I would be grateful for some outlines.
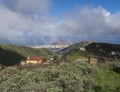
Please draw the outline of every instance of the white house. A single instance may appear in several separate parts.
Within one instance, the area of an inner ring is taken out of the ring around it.
[[[116,55],[116,52],[115,51],[111,51],[111,55]]]
[[[80,47],[80,51],[86,52],[85,51],[87,50],[83,47]]]

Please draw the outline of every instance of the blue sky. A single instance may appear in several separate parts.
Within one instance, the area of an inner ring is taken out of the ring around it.
[[[74,7],[79,5],[81,7],[87,6],[87,5],[95,7],[101,6],[106,9],[110,12],[112,13],[119,12],[120,11],[120,7],[119,3],[120,5],[120,0],[51,0],[53,1],[52,4],[51,13],[55,14],[55,15],[59,14],[64,11],[67,12],[69,12],[74,9]]]
[[[35,45],[44,44],[50,44],[56,41],[63,40],[70,42],[78,42],[84,40],[92,40],[104,42],[115,43],[120,44],[120,21],[120,0],[0,0],[0,42],[27,45],[31,45],[31,44]]]

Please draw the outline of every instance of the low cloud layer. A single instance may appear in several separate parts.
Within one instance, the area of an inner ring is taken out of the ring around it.
[[[3,42],[16,43],[28,45],[33,44],[49,44],[53,42],[61,39],[66,40],[70,42],[72,41],[89,40],[94,40],[110,42],[120,43],[119,38],[120,40],[120,14],[119,12],[112,14],[105,9],[101,7],[95,8],[88,6],[81,8],[76,8],[70,13],[66,14],[62,19],[56,22],[57,19],[55,19],[47,15],[46,15],[50,8],[51,4],[51,0],[7,0],[9,1],[0,0],[0,41]],[[6,3],[10,3],[9,5]]]

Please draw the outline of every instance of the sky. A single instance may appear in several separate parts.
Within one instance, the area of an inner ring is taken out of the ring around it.
[[[55,42],[61,40],[71,43],[87,40],[90,40],[102,42],[113,43],[120,44],[120,0],[0,0],[0,43],[8,43],[24,45],[33,45],[50,44]]]

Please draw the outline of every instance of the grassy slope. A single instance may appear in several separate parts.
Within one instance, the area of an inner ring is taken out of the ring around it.
[[[74,61],[78,59],[88,59],[89,57],[89,55],[87,53],[83,52],[76,51],[72,51],[72,53],[71,51],[67,58],[69,61]]]
[[[0,47],[3,49],[11,51],[16,52],[26,57],[26,56],[35,55],[41,55],[46,56],[52,53],[53,52],[51,52],[47,49],[41,48],[43,49],[36,49],[24,46],[13,45],[9,44],[0,44]]]
[[[98,73],[96,74],[94,78],[95,78],[96,83],[99,87],[99,92],[111,92],[111,90],[114,90],[114,92],[118,92],[118,89],[120,92],[120,74],[108,69],[103,69]]]
[[[35,55],[40,56],[47,57],[53,53],[47,49],[35,49],[28,47],[15,45],[7,44],[0,44],[0,63],[4,65],[8,64],[6,65],[12,65],[16,63],[18,63],[23,59],[28,56],[37,56]]]

